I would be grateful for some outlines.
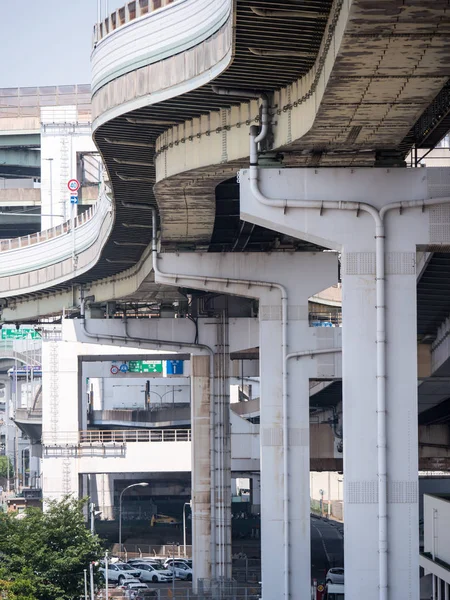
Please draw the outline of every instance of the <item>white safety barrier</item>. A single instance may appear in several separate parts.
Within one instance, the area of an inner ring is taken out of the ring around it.
[[[94,266],[99,259],[104,245],[110,234],[114,220],[113,206],[106,192],[103,192],[94,206],[75,219],[75,228],[72,230],[72,222],[67,222],[49,230],[23,238],[3,241],[0,248],[0,293],[2,297],[34,292],[61,283],[85,272]]]

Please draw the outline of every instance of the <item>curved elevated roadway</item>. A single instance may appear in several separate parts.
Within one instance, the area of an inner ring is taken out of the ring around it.
[[[176,290],[153,285],[151,261],[147,249],[151,236],[150,207],[158,207],[162,246],[180,251],[309,250],[315,246],[239,220],[239,192],[235,177],[237,169],[248,164],[248,126],[261,120],[258,95],[263,92],[269,96],[271,120],[265,160],[280,166],[401,166],[411,146],[432,145],[446,133],[450,111],[448,23],[446,2],[427,0],[420,2],[387,0],[380,5],[367,0],[305,0],[300,7],[290,0],[275,2],[267,0],[143,0],[128,3],[94,28],[92,96],[94,138],[108,170],[113,196],[113,217],[94,258],[83,271],[68,268],[63,278],[45,279],[36,287],[20,282],[16,287],[4,286],[2,296],[12,298],[4,311],[5,320],[24,320],[74,306],[74,286],[91,285],[98,301],[121,299],[162,302],[178,298]]]

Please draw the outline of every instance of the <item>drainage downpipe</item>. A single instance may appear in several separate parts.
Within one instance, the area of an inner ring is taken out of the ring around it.
[[[157,225],[156,210],[153,210],[152,218],[153,230],[152,246],[153,260],[153,267],[155,274],[162,278],[170,279],[175,286],[180,278],[199,282],[203,285],[208,281],[223,284],[245,284],[252,286],[279,290],[281,297],[281,318],[282,340],[282,408],[283,416],[282,420],[283,440],[283,466],[284,470],[283,493],[284,550],[285,570],[284,576],[285,588],[285,599],[289,600],[289,542],[289,518],[288,453],[288,413],[287,390],[287,327],[288,297],[286,288],[280,284],[255,280],[246,280],[184,274],[164,273],[158,268],[158,258],[156,238],[156,229]]]
[[[212,85],[212,91],[219,95],[232,96],[236,96],[256,99],[260,99],[262,104],[261,115],[261,128],[258,135],[255,136],[255,142],[258,143],[264,140],[268,132],[269,122],[269,99],[267,94],[262,92],[247,89],[229,88],[221,88],[220,86]]]
[[[378,481],[379,553],[379,600],[388,600],[388,550],[387,527],[387,465],[386,406],[386,312],[385,285],[385,234],[384,219],[388,211],[396,209],[422,207],[450,203],[450,197],[396,202],[388,204],[379,210],[370,204],[344,201],[314,201],[279,199],[268,198],[259,190],[257,161],[253,160],[257,156],[255,131],[251,126],[250,131],[250,157],[254,158],[250,165],[250,188],[257,201],[266,206],[284,208],[294,208],[352,210],[362,210],[372,215],[375,222],[376,256],[376,315],[377,373],[377,428]]]

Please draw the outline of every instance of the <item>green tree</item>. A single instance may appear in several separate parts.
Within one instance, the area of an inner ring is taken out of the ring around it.
[[[98,537],[92,535],[86,527],[83,512],[84,500],[77,500],[66,496],[61,502],[49,502],[45,512],[35,509],[27,510],[25,518],[20,519],[10,514],[0,516],[0,591],[2,580],[5,586],[6,597],[12,600],[70,600],[81,597],[84,592],[83,570],[87,568],[91,561],[97,561],[102,553],[101,545]]]
[[[7,478],[8,476],[8,462],[9,464],[9,476],[13,478],[14,470],[13,464],[11,460],[8,456],[3,455],[1,456],[0,457],[0,477],[3,478]]]

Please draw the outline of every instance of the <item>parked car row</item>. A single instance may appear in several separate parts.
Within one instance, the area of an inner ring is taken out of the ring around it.
[[[192,581],[192,561],[185,559],[166,559],[163,563],[159,558],[140,558],[130,559],[128,563],[118,562],[108,562],[108,581],[122,586],[126,584],[129,586],[132,583],[157,583],[168,582],[172,580],[174,574],[177,579]],[[105,564],[101,562],[100,571],[106,580]]]

